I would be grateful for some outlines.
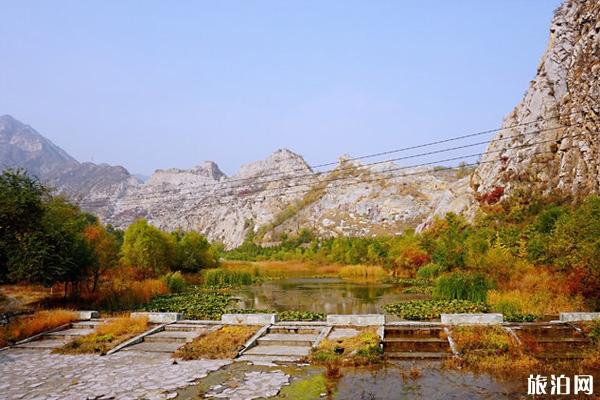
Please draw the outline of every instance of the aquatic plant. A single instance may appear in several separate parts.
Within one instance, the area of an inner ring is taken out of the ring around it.
[[[441,300],[467,300],[475,302],[485,302],[487,297],[487,292],[491,286],[487,279],[482,274],[473,274],[461,272],[453,272],[439,277],[436,281],[433,293],[434,298]]]
[[[205,285],[211,287],[225,287],[232,286],[251,285],[253,282],[253,278],[250,272],[244,271],[238,271],[221,268],[216,268],[214,269],[209,269],[205,271],[203,276]]]
[[[184,318],[191,319],[220,319],[221,316],[230,305],[233,300],[231,296],[227,293],[213,289],[206,289],[195,286],[181,293],[161,296],[155,298],[143,306],[144,311],[169,312],[178,312],[183,314]]]

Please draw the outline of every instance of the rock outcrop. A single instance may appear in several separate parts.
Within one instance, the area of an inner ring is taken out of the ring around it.
[[[519,188],[542,192],[557,191],[578,196],[600,191],[600,4],[597,0],[566,0],[556,11],[551,25],[549,44],[541,60],[535,77],[522,100],[503,122],[503,130],[494,138],[473,177],[472,186],[482,198],[494,191],[508,193]]]
[[[4,167],[22,167],[62,193],[67,194],[83,208],[96,214],[105,222],[124,228],[137,218],[145,218],[154,225],[166,230],[180,229],[201,231],[210,239],[222,241],[229,247],[239,246],[251,232],[262,243],[277,242],[283,234],[294,234],[301,228],[310,228],[320,236],[398,234],[406,229],[425,226],[435,216],[450,211],[458,212],[473,208],[473,197],[468,185],[468,177],[458,177],[455,171],[437,171],[432,168],[404,169],[393,163],[383,163],[368,166],[341,158],[338,167],[326,172],[314,172],[301,156],[287,149],[278,150],[265,159],[244,165],[235,175],[227,177],[215,163],[209,161],[188,170],[178,169],[157,170],[145,183],[130,175],[126,169],[102,164],[80,163],[31,128],[9,117],[0,117],[1,160]]]

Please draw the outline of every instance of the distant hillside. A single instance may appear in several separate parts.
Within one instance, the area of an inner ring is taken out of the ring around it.
[[[242,166],[234,176],[227,177],[215,163],[208,161],[188,170],[176,169],[158,170],[143,183],[121,167],[79,162],[31,128],[8,116],[0,117],[0,137],[2,141],[2,161],[4,167],[23,167],[59,191],[69,195],[86,209],[99,215],[105,222],[124,228],[137,218],[143,217],[156,226],[169,230],[180,228],[200,231],[213,240],[223,241],[228,247],[238,247],[251,232],[259,242],[276,242],[284,234],[293,234],[303,227],[311,228],[321,236],[397,234],[408,228],[415,228],[430,221],[433,216],[451,211],[460,212],[473,206],[467,177],[458,177],[454,171],[436,171],[432,168],[404,169],[393,163],[364,166],[358,163],[341,160],[337,168],[327,173],[314,173],[300,155],[286,149],[278,150],[265,159]]]

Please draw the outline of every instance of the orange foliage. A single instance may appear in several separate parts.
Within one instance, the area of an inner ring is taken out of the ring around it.
[[[53,328],[55,328],[77,319],[77,314],[73,311],[61,309],[55,309],[57,310],[39,311],[27,316],[14,319],[6,326],[0,327],[0,347],[3,347],[10,343],[18,341]]]

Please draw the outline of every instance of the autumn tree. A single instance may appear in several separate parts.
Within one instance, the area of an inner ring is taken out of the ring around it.
[[[116,265],[118,261],[119,245],[115,236],[109,232],[99,222],[88,226],[84,230],[84,236],[87,243],[93,251],[94,257],[89,267],[89,271],[92,281],[92,286],[91,291],[96,292],[100,277],[108,270]]]

